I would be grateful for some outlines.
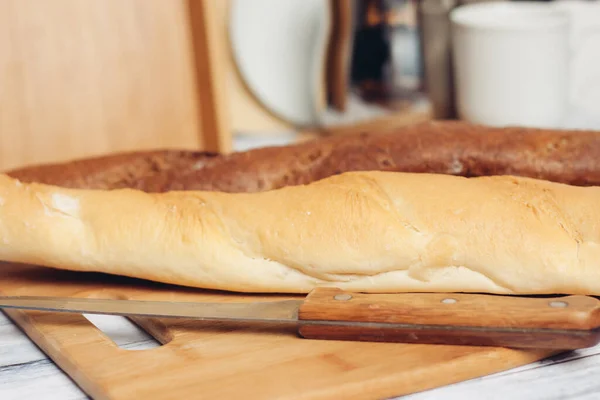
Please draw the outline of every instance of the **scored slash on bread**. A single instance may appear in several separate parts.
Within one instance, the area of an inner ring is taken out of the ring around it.
[[[505,176],[469,178],[432,174],[372,171],[343,173],[312,183],[253,193],[229,193],[214,191],[180,191],[149,193],[133,189],[98,190],[65,188],[34,183],[24,183],[0,174],[0,260],[79,271],[107,273],[193,287],[244,292],[306,293],[317,287],[332,286],[346,290],[368,292],[481,292],[505,294],[550,294],[559,293],[600,295],[600,187],[579,187],[539,180]]]

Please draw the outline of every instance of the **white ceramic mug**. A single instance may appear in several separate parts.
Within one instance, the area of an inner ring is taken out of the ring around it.
[[[478,3],[457,7],[451,12],[454,74],[456,101],[459,118],[472,122],[495,126],[513,125],[543,127],[559,127],[567,112],[570,81],[569,63],[571,58],[570,34],[571,26],[569,13],[548,3],[526,2],[499,2],[495,3]]]

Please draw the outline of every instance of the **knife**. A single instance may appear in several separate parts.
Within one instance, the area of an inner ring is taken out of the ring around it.
[[[119,315],[129,317],[178,318],[227,322],[248,322],[266,324],[293,324],[300,338],[319,340],[340,340],[428,344],[483,346],[568,350],[590,347],[600,342],[600,301],[594,297],[578,295],[555,297],[525,297],[479,294],[442,293],[369,294],[348,292],[333,288],[316,288],[303,299],[244,303],[179,302],[101,299],[65,297],[0,296],[0,308],[75,313]]]

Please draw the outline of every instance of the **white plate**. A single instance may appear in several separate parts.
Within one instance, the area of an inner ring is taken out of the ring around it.
[[[320,107],[319,102],[326,65],[325,60],[330,27],[330,12],[328,0],[233,0],[231,4],[230,25],[230,40],[235,61],[242,77],[252,92],[265,107],[281,118],[295,125],[305,126],[315,124],[319,119]]]

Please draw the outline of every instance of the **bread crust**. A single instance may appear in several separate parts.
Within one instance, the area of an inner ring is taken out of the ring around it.
[[[493,128],[456,121],[434,121],[388,131],[329,137],[281,147],[267,147],[224,155],[181,150],[164,150],[125,153],[69,162],[35,166],[8,171],[8,175],[26,182],[37,182],[70,187],[95,188],[115,188],[130,187],[149,192],[162,192],[174,190],[196,190],[234,192],[254,192],[308,183],[344,172],[355,171],[391,171],[446,174],[469,177],[496,175],[510,175],[528,177],[581,186],[600,186],[600,131],[567,131],[513,127],[505,128]]]
[[[149,193],[133,189],[105,190],[73,189],[35,183],[24,184],[5,175],[0,176],[0,260],[71,270],[109,273],[186,286],[242,292],[306,293],[316,287],[331,286],[361,292],[480,292],[504,294],[552,294],[559,293],[600,295],[600,188],[572,186],[527,178],[505,176],[466,178],[447,175],[372,171],[345,173],[308,184],[252,193],[229,193],[213,191],[176,191],[164,193]]]
[[[209,167],[219,157],[217,153],[185,150],[154,150],[150,151],[139,151],[118,153],[63,162],[33,165],[6,171],[7,175],[26,183],[33,182],[55,185],[72,188],[103,189],[111,189],[135,187],[139,186],[145,179],[149,179],[173,172],[175,176],[197,168]]]

